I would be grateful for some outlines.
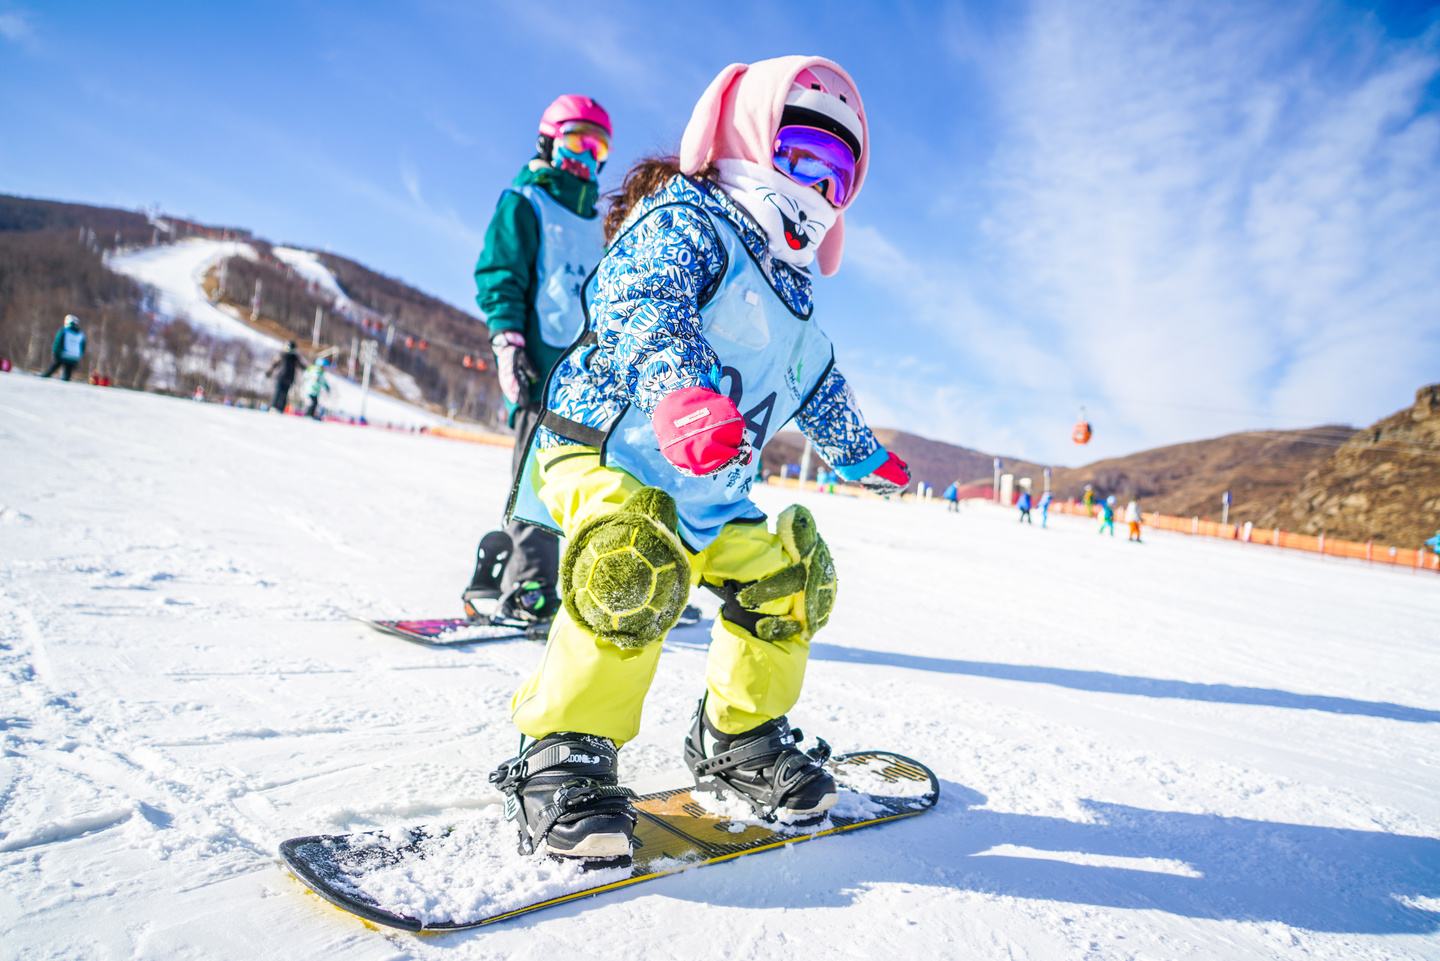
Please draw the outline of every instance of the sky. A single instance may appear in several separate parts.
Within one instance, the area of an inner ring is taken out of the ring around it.
[[[1416,386],[1440,380],[1440,7],[1435,4],[1050,2],[717,4],[577,3],[392,2],[195,4],[0,0],[0,192],[164,211],[253,230],[265,239],[342,253],[475,313],[471,271],[498,193],[530,156],[539,112],[559,92],[586,92],[608,106],[617,130],[601,188],[611,189],[639,155],[674,151],[697,96],[725,64],[793,53],[823,54],[845,65],[858,82],[871,125],[871,174],[848,218],[846,260],[838,276],[817,281],[817,316],[872,423],[1031,460],[1064,465],[1237,430],[1368,423],[1410,403]],[[1082,406],[1096,431],[1084,449],[1069,440]]]

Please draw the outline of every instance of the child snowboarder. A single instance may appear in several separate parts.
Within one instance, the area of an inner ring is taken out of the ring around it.
[[[875,440],[834,362],[830,342],[812,319],[811,261],[827,276],[839,269],[844,214],[863,184],[869,157],[865,112],[854,83],[840,66],[822,58],[794,56],[726,67],[703,94],[686,129],[678,158],[644,159],[630,171],[606,221],[609,247],[586,291],[586,333],[557,364],[511,505],[515,516],[549,526],[567,537],[560,565],[562,601],[542,663],[512,698],[512,718],[522,733],[521,753],[492,773],[519,828],[522,849],[564,857],[628,859],[635,818],[630,791],[617,783],[617,748],[635,736],[662,644],[694,585],[702,584],[723,599],[709,649],[706,686],[684,745],[684,760],[700,784],[746,799],[763,817],[807,820],[821,817],[838,795],[818,752],[803,752],[785,716],[798,700],[811,639],[829,618],[837,585],[832,560],[809,512],[798,504],[781,513],[774,534],[749,496],[755,472],[749,461],[792,418],[839,475],[886,494],[909,484],[907,465]]]
[[[510,426],[517,432],[511,473],[517,478],[524,464],[525,444],[543,412],[542,389],[554,364],[583,330],[582,286],[604,250],[603,226],[596,210],[598,177],[609,152],[613,126],[605,109],[590,97],[567,93],[550,104],[540,118],[536,154],[500,195],[474,272],[478,304],[486,319]],[[495,615],[539,624],[551,619],[557,607],[558,540],[550,531],[512,520],[501,535],[487,534],[477,549],[475,573],[461,597],[468,617],[482,618],[482,600],[496,598]]]
[[[958,493],[959,489],[958,480],[950,483],[944,491],[942,496],[946,503],[946,508],[947,512],[958,512]]]
[[[1110,536],[1114,536],[1115,511],[1116,501],[1115,495],[1109,495],[1101,504],[1100,509],[1101,523],[1098,533],[1104,534],[1108,528]]]
[[[1141,543],[1141,526],[1142,514],[1137,500],[1133,499],[1127,503],[1124,516],[1128,527],[1128,536],[1126,540]]]
[[[49,379],[58,369],[62,371],[62,379],[70,382],[75,368],[84,356],[86,336],[80,327],[79,319],[73,314],[67,314],[62,326],[57,332],[52,344],[52,364],[42,376]]]
[[[1019,512],[1019,522],[1033,524],[1031,516],[1032,501],[1029,489],[1022,489],[1017,501],[1017,505]]]
[[[1042,517],[1042,529],[1048,527],[1048,512],[1053,499],[1053,492],[1047,489],[1042,494],[1039,503],[1039,507]]]
[[[326,371],[330,365],[330,358],[320,358],[310,365],[305,374],[305,388],[308,399],[308,404],[305,416],[315,419],[321,419],[320,406],[320,398],[322,393],[329,393],[331,387],[326,376]]]

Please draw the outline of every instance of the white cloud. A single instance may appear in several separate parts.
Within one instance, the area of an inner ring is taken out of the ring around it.
[[[34,33],[29,14],[24,11],[16,9],[0,11],[0,38],[19,44],[25,44],[33,39]]]
[[[1440,74],[1440,26],[1411,42],[1388,39],[1361,13],[1337,29],[1334,9],[1269,9],[1247,4],[1081,6],[1058,1],[1036,5],[1012,54],[989,62],[1003,126],[991,173],[994,190],[985,232],[1000,269],[970,270],[913,257],[863,226],[853,230],[852,260],[908,302],[956,346],[1024,388],[1081,396],[1105,425],[1087,453],[1106,454],[1243,428],[1370,420],[1401,407],[1440,364],[1440,121],[1426,92]],[[977,405],[973,412],[986,420],[953,438],[1014,435],[1018,454],[1074,457],[1056,430],[1033,436],[1022,398],[1009,405]]]
[[[416,206],[422,208],[426,206],[421,190],[418,171],[410,161],[401,159],[400,168],[400,179],[408,197]]]
[[[617,86],[632,89],[646,89],[665,81],[653,48],[644,42],[638,42],[633,10],[627,15],[609,5],[557,5],[523,2],[508,7],[508,16],[545,44],[562,46]]]

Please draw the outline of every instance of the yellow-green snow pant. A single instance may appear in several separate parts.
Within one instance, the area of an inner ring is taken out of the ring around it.
[[[639,649],[622,649],[595,636],[574,622],[562,606],[553,623],[541,665],[512,697],[512,716],[519,730],[534,739],[558,732],[577,732],[604,736],[622,745],[638,733],[644,698],[651,684],[661,652],[661,641]],[[776,642],[762,641],[740,627],[717,617],[711,635],[706,676],[708,717],[722,733],[738,734],[787,713],[796,703],[802,686],[809,650],[808,641],[798,637]],[[589,519],[616,511],[642,484],[626,472],[602,465],[594,448],[567,446],[537,452],[537,494],[567,537]],[[757,581],[790,565],[778,536],[761,524],[731,524],[702,552],[689,555],[693,584]],[[784,598],[759,607],[760,614],[786,614],[795,602]]]

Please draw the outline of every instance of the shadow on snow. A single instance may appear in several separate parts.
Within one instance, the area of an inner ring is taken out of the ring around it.
[[[1083,691],[1319,711],[1337,714],[1358,715],[1420,723],[1440,723],[1440,711],[1424,709],[1386,702],[1368,701],[1334,696],[1303,694],[1276,689],[1220,684],[1210,684],[1082,670],[929,657],[820,643],[811,644],[811,659],[893,667],[1051,685]]]
[[[1189,918],[1281,923],[1313,931],[1377,934],[1424,934],[1440,930],[1440,913],[1405,903],[1402,899],[1440,897],[1440,839],[1139,808],[1085,800],[1090,822],[984,810],[985,797],[959,784],[943,781],[940,807],[920,819],[797,847],[805,862],[776,863],[761,856],[687,873],[655,889],[656,893],[709,903],[751,907],[838,907],[853,904],[867,886],[883,883],[941,886],[994,895],[1104,907],[1160,911]],[[1063,854],[1182,862],[1184,874],[1164,865],[1099,866],[1052,859]],[[1053,857],[987,852],[1004,847],[1021,848]],[[775,883],[781,870],[788,883]]]

